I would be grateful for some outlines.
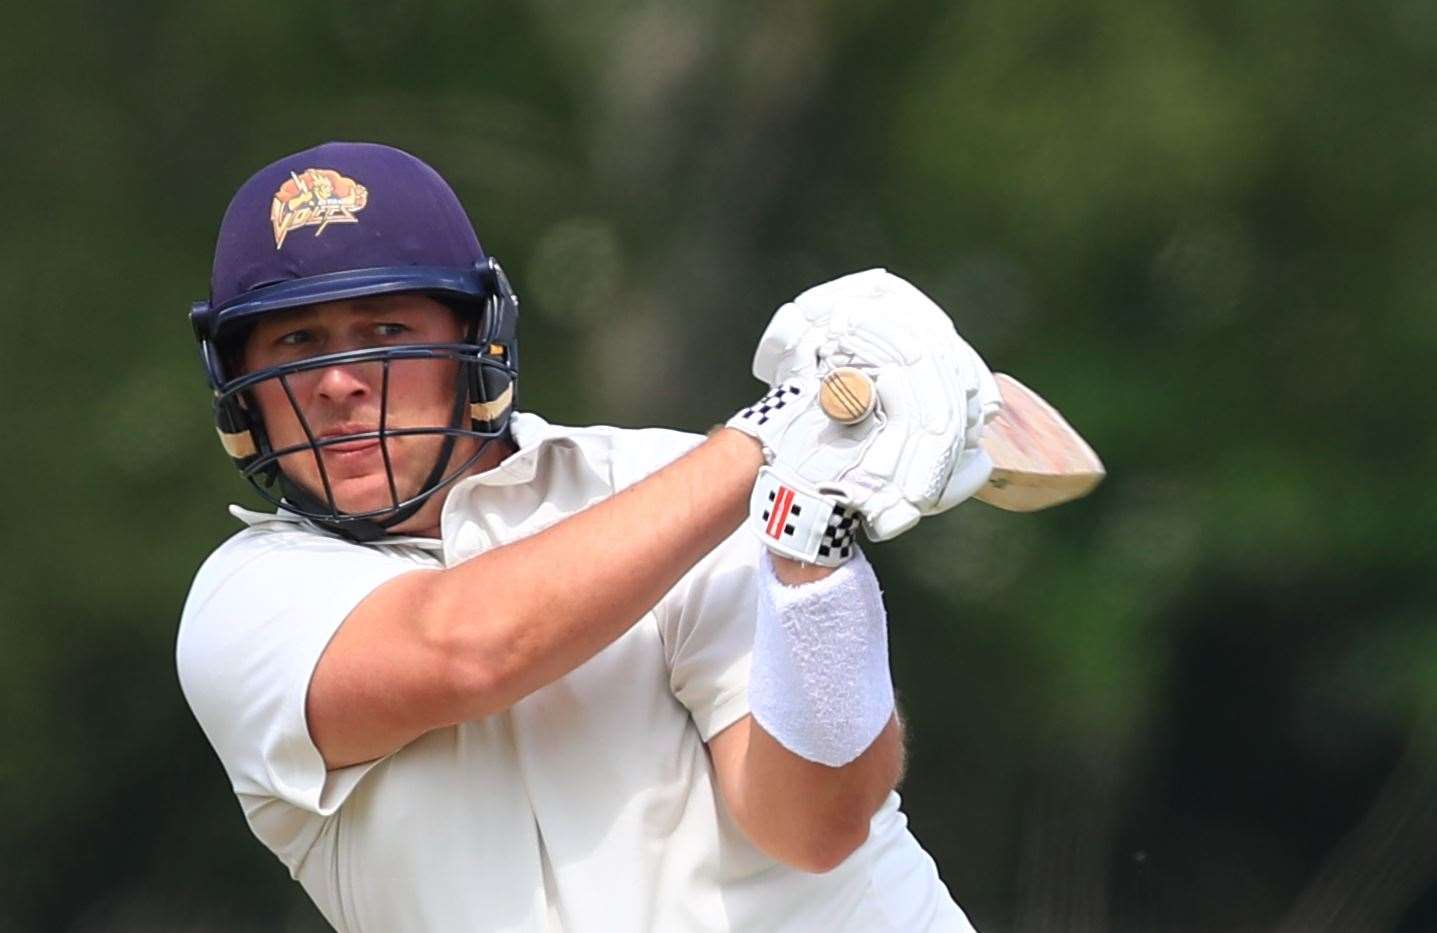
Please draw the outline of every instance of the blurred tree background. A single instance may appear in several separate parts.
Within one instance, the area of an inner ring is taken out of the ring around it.
[[[318,930],[324,925],[299,888],[249,834],[218,763],[183,703],[172,667],[173,633],[192,572],[235,525],[224,504],[252,500],[216,444],[185,312],[204,293],[217,222],[236,185],[272,158],[329,139],[373,139],[415,151],[449,178],[524,298],[522,406],[560,422],[708,428],[759,391],[746,367],[770,311],[802,288],[847,271],[883,264],[928,290],[990,361],[1055,401],[1105,458],[1111,477],[1090,499],[1049,513],[1016,516],[971,503],[873,552],[891,600],[895,665],[913,746],[904,794],[913,827],[976,924],[985,930],[1428,930],[1437,928],[1437,632],[1434,628],[1432,357],[1437,348],[1437,6],[1425,0],[1208,0],[697,2],[56,2],[43,9],[9,4],[0,86],[5,122],[0,300],[10,542],[1,592],[0,930]]]

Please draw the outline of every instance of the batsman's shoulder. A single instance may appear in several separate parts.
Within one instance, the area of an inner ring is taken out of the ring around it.
[[[300,549],[341,547],[349,543],[331,533],[325,532],[299,516],[280,509],[273,512],[257,511],[231,504],[228,512],[244,525],[219,544],[206,559],[200,569],[198,576],[245,564],[275,552]]]
[[[267,580],[272,586],[303,572],[310,565],[333,566],[336,561],[349,562],[353,552],[363,559],[365,548],[318,529],[303,519],[281,511],[276,513],[258,512],[231,505],[230,513],[246,525],[218,545],[202,562],[194,577],[187,597],[183,617],[192,617],[230,589],[252,589]]]

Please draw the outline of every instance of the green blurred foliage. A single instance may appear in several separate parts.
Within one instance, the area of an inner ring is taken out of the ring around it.
[[[6,128],[0,234],[0,367],[8,426],[9,573],[0,593],[0,692],[9,739],[0,763],[0,930],[321,929],[319,916],[252,837],[176,687],[171,642],[191,573],[233,526],[222,506],[248,497],[215,443],[184,311],[203,293],[216,224],[233,189],[262,163],[328,138],[376,139],[416,151],[450,179],[525,298],[523,405],[558,421],[708,427],[754,394],[748,355],[772,308],[806,286],[849,270],[884,264],[932,293],[991,362],[1053,399],[1105,457],[1111,477],[1092,498],[1050,513],[1012,516],[972,504],[873,551],[890,598],[896,673],[913,740],[905,795],[913,826],[979,927],[998,929],[1429,929],[1437,924],[1437,786],[1431,714],[1437,691],[1430,400],[1437,299],[1437,9],[1427,2],[1055,2],[503,3],[422,2],[194,4],[65,2],[12,14],[0,85]]]

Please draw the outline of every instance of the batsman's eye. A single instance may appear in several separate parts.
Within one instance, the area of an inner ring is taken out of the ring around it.
[[[284,333],[275,340],[275,344],[281,346],[298,346],[310,343],[313,339],[312,331],[300,329]]]
[[[407,326],[399,323],[389,322],[374,324],[374,331],[377,336],[389,338],[398,337],[403,335],[410,330]]]

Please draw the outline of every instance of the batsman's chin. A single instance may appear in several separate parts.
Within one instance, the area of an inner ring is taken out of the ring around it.
[[[365,467],[352,461],[347,463],[333,463],[327,456],[323,476],[311,460],[305,469],[288,468],[286,472],[292,480],[315,500],[337,513],[348,515],[359,515],[393,508],[395,504],[394,495],[396,491],[401,502],[413,494],[418,485],[400,478],[402,474],[396,469],[395,484],[397,490],[391,488],[387,471],[382,461],[375,466]]]
[[[387,473],[382,469],[376,472],[353,476],[330,476],[330,486],[337,511],[352,515],[368,513],[391,508],[395,505],[394,492],[389,485]],[[414,491],[396,477],[398,497],[402,503]]]

